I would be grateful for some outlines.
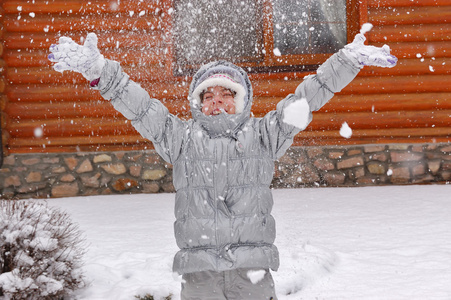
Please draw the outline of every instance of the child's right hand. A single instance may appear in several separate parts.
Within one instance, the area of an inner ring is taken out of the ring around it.
[[[100,53],[97,47],[97,36],[93,33],[89,33],[85,41],[83,46],[77,44],[70,37],[60,37],[59,43],[50,47],[51,54],[48,57],[49,61],[57,63],[53,67],[56,71],[61,72],[68,70],[81,73],[87,80],[91,81],[99,78],[105,63],[105,59]]]

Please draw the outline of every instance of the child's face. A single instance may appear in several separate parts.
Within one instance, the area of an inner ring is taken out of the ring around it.
[[[202,101],[202,112],[206,115],[217,115],[223,112],[230,114],[235,114],[235,108],[234,93],[229,89],[219,86],[214,86],[216,87],[211,87],[207,89],[207,91],[203,94]]]

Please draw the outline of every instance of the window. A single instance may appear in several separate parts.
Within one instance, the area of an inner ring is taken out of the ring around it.
[[[261,52],[262,38],[262,32],[261,11],[259,3],[254,0],[189,0],[185,1],[175,1],[175,9],[176,13],[175,22],[175,45],[174,45],[177,62],[184,64],[197,64],[217,58],[232,59],[236,62],[253,60],[252,58],[258,57]]]
[[[282,54],[299,54],[334,53],[343,47],[346,43],[346,5],[345,0],[278,0],[273,2],[273,17],[274,47]]]
[[[195,69],[200,65],[209,61],[224,59],[248,67],[255,71],[273,69],[280,70],[284,68],[303,69],[310,65],[317,65],[341,48],[347,43],[347,35],[350,25],[348,6],[357,5],[357,0],[174,0],[174,43],[175,75],[181,75]]]

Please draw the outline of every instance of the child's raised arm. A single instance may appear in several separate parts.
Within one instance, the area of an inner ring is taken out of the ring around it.
[[[182,146],[186,129],[186,123],[168,112],[168,110],[160,101],[150,98],[149,94],[138,84],[129,79],[128,75],[123,72],[118,62],[105,59],[97,47],[97,36],[93,33],[89,33],[83,46],[76,43],[68,37],[61,37],[58,44],[50,47],[51,53],[48,57],[50,61],[55,62],[54,69],[60,72],[67,70],[81,73],[85,78],[91,82],[91,87],[100,91],[103,98],[110,101],[114,108],[123,114],[143,137],[152,141],[159,154],[167,161],[171,163],[177,158]]]
[[[303,82],[299,84],[294,94],[289,95],[277,105],[277,109],[267,114],[261,121],[261,133],[263,142],[276,159],[283,154],[295,135],[300,131],[305,129],[312,120],[312,112],[318,110],[323,106],[333,97],[335,93],[339,92],[349,84],[357,75],[364,66],[393,67],[397,64],[397,58],[390,54],[390,49],[386,44],[382,47],[368,46],[364,44],[365,38],[364,33],[372,28],[370,24],[365,24],[360,33],[356,35],[355,40],[333,55],[317,69],[316,74],[305,77]]]
[[[353,41],[331,57],[317,69],[316,74],[308,76],[305,79],[296,89],[295,95],[302,100],[308,102],[308,109],[310,112],[319,110],[323,106],[332,98],[334,94],[340,91],[348,85],[357,75],[361,68],[365,66],[394,67],[397,62],[397,58],[390,54],[390,49],[386,44],[382,47],[369,46],[364,44],[366,39],[364,35],[373,26],[370,24],[364,24],[360,33],[358,33]],[[309,124],[300,124],[300,116],[306,112],[296,111],[297,110],[305,109],[306,105],[292,105],[287,107],[288,117],[283,121],[303,129]],[[297,118],[298,122],[290,122],[290,118],[294,120],[297,113],[299,114]]]

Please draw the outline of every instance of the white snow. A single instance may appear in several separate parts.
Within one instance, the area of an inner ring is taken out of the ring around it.
[[[309,123],[310,119],[310,110],[309,105],[306,99],[304,98],[298,100],[291,103],[285,107],[284,111],[284,115],[283,122],[291,125],[301,129],[305,129]]]
[[[361,28],[360,33],[364,35],[368,32],[373,28],[373,25],[370,23],[364,23]]]
[[[310,188],[273,190],[275,205],[273,211],[277,226],[276,244],[279,248],[281,265],[278,272],[272,272],[280,300],[294,299],[451,299],[451,185],[410,185],[397,186],[346,188]],[[77,295],[79,300],[133,300],[135,295],[153,294],[158,300],[172,293],[174,300],[179,299],[181,277],[172,273],[172,258],[178,249],[173,236],[174,209],[174,194],[139,194],[50,199],[48,204],[65,209],[86,234],[89,246],[85,259],[85,274],[91,284]]]
[[[256,284],[261,281],[264,277],[266,273],[266,271],[264,270],[251,270],[247,272],[247,276],[252,283],[252,284]]]
[[[352,130],[347,123],[348,122],[344,122],[341,127],[339,132],[342,137],[346,138],[350,138],[352,135]]]

